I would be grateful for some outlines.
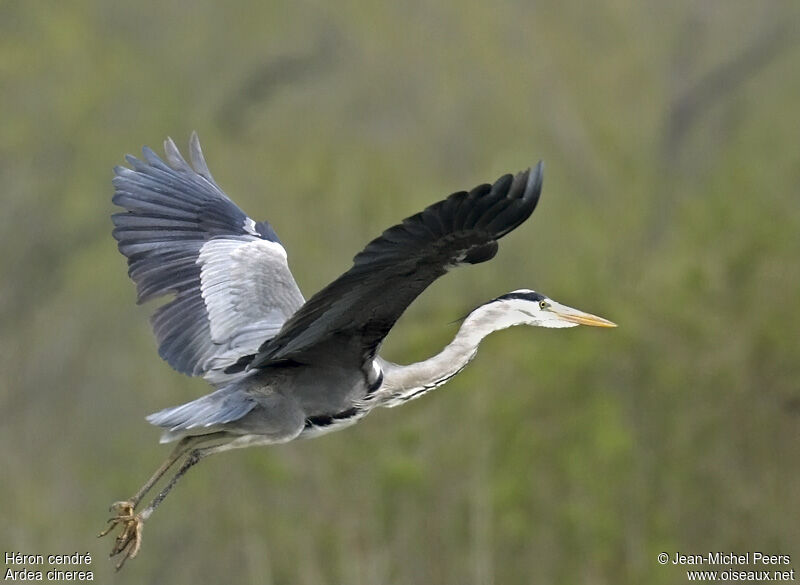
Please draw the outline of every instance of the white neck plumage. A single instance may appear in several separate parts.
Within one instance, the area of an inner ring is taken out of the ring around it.
[[[426,360],[408,365],[398,365],[379,358],[379,365],[383,371],[383,382],[370,401],[374,406],[394,407],[416,398],[441,385],[460,372],[474,357],[481,341],[492,332],[521,324],[530,323],[526,315],[514,309],[507,304],[494,302],[480,306],[465,319],[452,342],[436,355]]]

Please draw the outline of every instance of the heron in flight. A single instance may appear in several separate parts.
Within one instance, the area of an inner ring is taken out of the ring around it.
[[[353,267],[306,301],[289,270],[287,254],[270,223],[253,221],[220,189],[208,169],[196,133],[191,134],[188,163],[170,138],[164,142],[166,162],[145,146],[142,160],[128,156],[129,167],[115,167],[113,202],[126,210],[113,215],[113,235],[127,261],[140,303],[167,295],[171,298],[151,316],[160,356],[179,372],[205,378],[215,390],[196,400],[149,415],[146,420],[164,430],[160,442],[178,442],[170,455],[133,497],[111,505],[114,516],[100,537],[120,526],[111,554],[121,556],[117,569],[140,550],[143,524],[189,468],[208,455],[241,447],[274,444],[321,435],[356,423],[375,408],[399,406],[446,383],[470,362],[483,338],[494,331],[518,325],[560,328],[581,325],[615,327],[609,320],[565,306],[533,290],[523,289],[504,294],[476,308],[464,319],[453,341],[435,356],[415,364],[397,365],[378,356],[382,341],[409,304],[436,279],[458,265],[483,263],[496,255],[499,240],[527,219],[536,207],[542,186],[542,162],[514,176],[506,174],[493,183],[455,193],[383,232],[354,257]],[[143,510],[136,508],[161,477],[181,459],[182,464],[163,488]]]

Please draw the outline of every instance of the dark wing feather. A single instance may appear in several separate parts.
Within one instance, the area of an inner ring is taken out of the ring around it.
[[[119,167],[115,169],[113,202],[127,210],[112,216],[115,227],[113,233],[121,253],[127,257],[130,277],[136,282],[139,303],[163,296],[172,296],[171,300],[156,310],[151,321],[159,344],[159,354],[178,372],[202,376],[214,383],[225,382],[230,376],[223,370],[244,355],[252,355],[265,340],[275,335],[286,320],[304,301],[289,270],[284,249],[268,222],[253,222],[215,183],[202,154],[197,136],[193,134],[190,143],[190,164],[181,155],[172,140],[165,141],[166,163],[147,147],[143,149],[143,160],[127,156],[131,168]]]
[[[536,166],[515,176],[505,175],[491,185],[481,185],[469,192],[458,192],[388,229],[355,256],[352,268],[307,301],[284,325],[278,335],[263,344],[250,363],[250,367],[262,367],[285,360],[307,363],[344,362],[359,366],[374,356],[382,340],[410,303],[430,284],[449,269],[460,264],[481,262],[491,259],[497,252],[497,240],[515,228],[531,215],[538,201],[542,183],[542,162]]]

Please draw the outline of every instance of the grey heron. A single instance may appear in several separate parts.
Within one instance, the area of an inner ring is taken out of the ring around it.
[[[354,257],[352,267],[306,302],[289,269],[286,252],[269,222],[254,222],[220,189],[208,169],[196,134],[191,134],[188,163],[170,138],[164,142],[166,161],[145,146],[142,160],[128,156],[129,167],[115,167],[113,203],[126,210],[112,215],[119,251],[128,259],[129,275],[136,284],[139,303],[166,296],[171,298],[151,316],[160,356],[179,372],[205,378],[215,390],[191,402],[152,414],[146,420],[163,429],[161,442],[178,442],[170,455],[133,497],[111,505],[114,515],[100,537],[120,526],[111,555],[122,555],[118,569],[141,548],[142,526],[186,471],[207,455],[247,446],[283,443],[299,438],[313,437],[354,424],[375,408],[399,406],[446,383],[470,362],[483,338],[494,331],[518,325],[558,328],[580,325],[615,327],[612,322],[561,304],[530,289],[515,290],[480,305],[464,319],[453,341],[435,356],[415,364],[397,365],[377,355],[383,340],[405,309],[427,286],[454,266],[489,261],[498,251],[498,240],[525,221],[536,208],[542,185],[542,163],[520,173],[453,194],[383,232]],[[138,505],[163,475],[182,458],[182,465],[148,505],[137,513]]]

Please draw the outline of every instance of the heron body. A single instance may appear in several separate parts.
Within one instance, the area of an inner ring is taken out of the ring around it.
[[[126,210],[113,216],[119,249],[128,259],[129,274],[136,284],[139,302],[167,296],[171,299],[155,311],[152,322],[161,357],[181,373],[204,377],[216,390],[196,400],[149,415],[147,421],[164,429],[161,442],[178,441],[175,451],[134,497],[113,506],[117,513],[104,535],[118,524],[123,527],[111,554],[124,554],[119,566],[139,551],[142,522],[148,518],[185,471],[206,455],[234,448],[287,442],[299,438],[312,437],[353,425],[375,408],[398,406],[444,384],[463,369],[474,356],[482,339],[493,331],[519,325],[566,328],[580,324],[613,327],[609,321],[560,304],[539,293],[524,289],[502,295],[476,308],[463,321],[454,339],[439,354],[416,364],[398,365],[379,357],[381,343],[403,311],[434,280],[456,266],[487,261],[497,253],[497,241],[528,218],[536,207],[542,187],[542,163],[515,176],[505,175],[494,183],[455,193],[385,231],[355,256],[352,267],[306,302],[289,269],[286,252],[269,222],[255,222],[239,209],[216,184],[203,157],[197,135],[192,135],[187,163],[170,138],[165,142],[166,162],[145,147],[142,160],[127,156],[130,167],[116,167],[114,202]],[[142,498],[174,463],[185,457],[184,464],[144,511],[134,512]]]

